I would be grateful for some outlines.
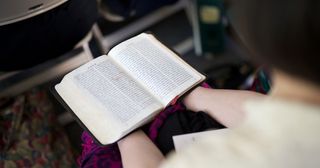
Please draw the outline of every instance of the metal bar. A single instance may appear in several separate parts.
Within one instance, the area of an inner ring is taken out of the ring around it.
[[[103,42],[103,46],[108,50],[113,46],[118,43],[125,39],[142,31],[148,27],[171,15],[185,8],[185,4],[184,1],[179,1],[178,3],[172,6],[168,6],[163,8],[161,8],[150,14],[145,16],[138,20],[119,30],[109,35],[105,36]]]

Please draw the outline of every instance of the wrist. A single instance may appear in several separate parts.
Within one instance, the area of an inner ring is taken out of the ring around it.
[[[144,132],[141,130],[137,130],[135,131],[130,133],[121,139],[117,142],[119,146],[123,146],[122,145],[131,141],[135,141],[133,140],[139,138],[139,137],[144,135]]]
[[[202,102],[201,100],[203,96],[202,96],[204,91],[205,93],[206,88],[199,86],[196,88],[191,92],[187,95],[186,95],[182,101],[187,108],[188,109],[189,109],[196,112],[197,111],[201,111],[201,106],[202,108],[201,102]]]

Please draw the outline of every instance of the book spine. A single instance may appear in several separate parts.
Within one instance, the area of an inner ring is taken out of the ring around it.
[[[224,10],[223,5],[223,0],[197,0],[196,5],[197,18],[199,30],[200,40],[200,44],[202,52],[201,54],[203,55],[208,53],[212,53],[214,54],[222,52],[224,49],[224,35],[223,16],[224,12],[222,11]]]

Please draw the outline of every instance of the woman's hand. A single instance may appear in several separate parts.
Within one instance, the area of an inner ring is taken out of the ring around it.
[[[244,103],[252,99],[260,99],[264,97],[262,94],[250,91],[236,90],[211,89],[201,87],[197,87],[183,99],[183,102],[187,108],[193,111],[202,111],[207,113],[218,121],[222,124],[227,127],[234,127],[241,123],[245,117]]]

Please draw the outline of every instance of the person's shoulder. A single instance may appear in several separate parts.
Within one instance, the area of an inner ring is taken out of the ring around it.
[[[224,168],[229,168],[233,167],[244,168],[269,167],[278,168],[289,167],[293,168],[304,167],[311,164],[311,167],[317,167],[314,165],[320,165],[320,161],[316,158],[320,152],[319,142],[317,142],[303,138],[297,139],[290,141],[289,138],[283,138],[287,135],[284,134],[283,137],[261,136],[259,134],[253,133],[247,129],[242,129],[232,132],[228,135],[223,137],[206,137],[198,143],[188,147],[188,148],[178,153],[172,153],[164,163],[161,168],[192,168],[196,167],[207,168],[215,167]]]
[[[243,124],[237,128],[231,130],[223,136],[207,136],[197,143],[178,153],[172,154],[163,165],[163,168],[214,167],[244,167],[248,168],[253,167],[272,167],[276,168],[285,167],[302,167],[305,165],[320,165],[320,160],[315,158],[320,152],[320,135],[317,130],[320,126],[320,108],[309,105],[304,105],[294,102],[272,101],[266,102],[255,102],[252,104],[249,103],[247,117]]]
[[[206,136],[200,141],[190,146],[178,153],[172,153],[164,163],[162,168],[176,168],[201,167],[206,168],[213,167],[254,167],[258,166],[253,160],[258,161],[262,154],[265,147],[260,145],[258,141],[251,139],[251,137],[244,134],[238,131],[231,130],[227,133],[222,136],[214,136],[210,135]]]

